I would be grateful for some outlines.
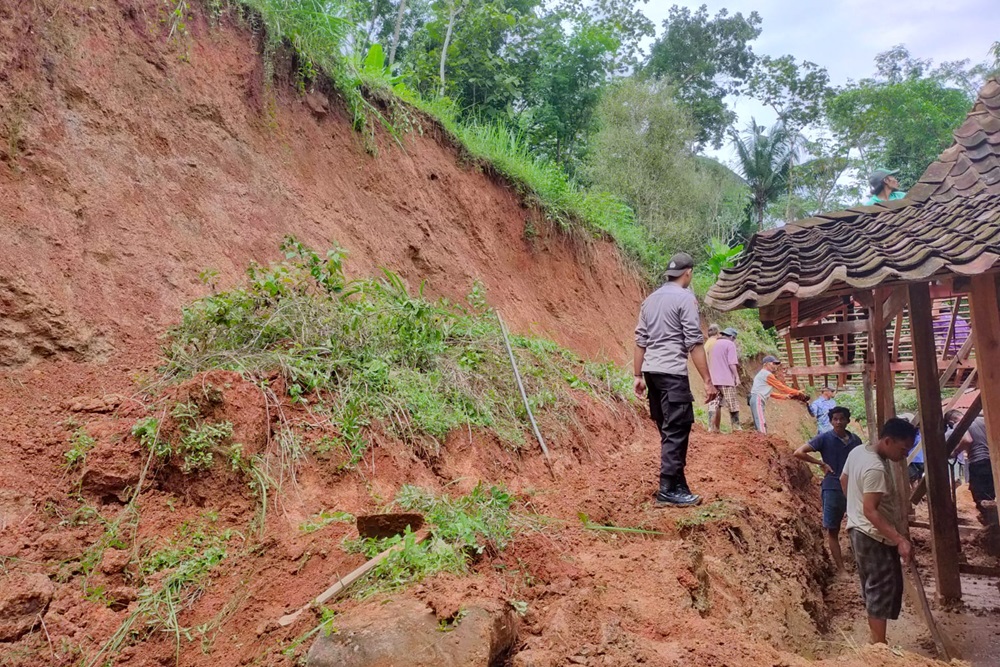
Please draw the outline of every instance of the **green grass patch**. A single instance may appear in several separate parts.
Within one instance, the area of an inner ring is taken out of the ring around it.
[[[210,514],[205,521],[182,524],[173,538],[160,549],[146,551],[138,560],[139,589],[136,603],[117,630],[88,662],[88,667],[112,663],[122,648],[141,642],[154,633],[163,632],[172,636],[178,660],[182,641],[196,640],[194,631],[180,623],[178,615],[191,607],[208,585],[211,571],[227,557],[228,542],[240,534],[231,530],[218,530],[214,524],[218,517]],[[212,628],[202,627],[201,634],[209,632]]]
[[[335,248],[322,257],[289,237],[283,244],[286,260],[268,267],[251,266],[245,286],[209,296],[184,309],[181,324],[171,330],[166,353],[165,377],[177,379],[214,369],[234,370],[264,387],[275,373],[282,375],[289,398],[327,416],[337,432],[321,446],[343,448],[349,465],[359,462],[368,445],[367,431],[376,420],[402,439],[432,452],[447,434],[458,429],[478,428],[490,430],[515,447],[524,444],[528,423],[507,356],[496,315],[484,309],[482,286],[474,286],[467,306],[424,297],[423,286],[413,295],[397,275],[385,270],[382,278],[348,282],[341,271],[345,251]],[[572,390],[584,391],[606,402],[631,401],[629,374],[614,365],[587,363],[571,352],[543,339],[515,336],[511,340],[535,414],[559,413],[574,405]],[[204,464],[207,451],[230,434],[217,425],[210,432],[192,408],[190,415],[177,406],[172,414],[183,426],[179,451],[192,470]]]
[[[355,516],[345,511],[323,510],[306,521],[299,525],[299,530],[306,534],[315,532],[332,523],[338,522],[343,523],[350,523],[355,521]]]
[[[723,520],[737,513],[741,508],[732,501],[724,499],[720,499],[701,507],[686,515],[676,519],[676,524],[679,530],[686,531],[701,527],[708,523]]]
[[[430,539],[418,544],[412,532],[386,539],[364,539],[346,540],[343,546],[350,551],[361,553],[370,558],[402,542],[403,548],[378,565],[356,590],[355,595],[360,598],[367,598],[377,593],[394,591],[438,572],[466,573],[469,562],[490,550],[500,551],[512,540],[515,518],[511,510],[514,497],[501,486],[486,487],[479,484],[468,495],[454,498],[444,495],[438,496],[417,487],[406,485],[399,490],[395,503],[398,508],[422,513],[432,533]]]
[[[96,439],[92,438],[82,427],[76,429],[70,437],[70,449],[65,452],[64,455],[66,461],[65,465],[67,469],[71,469],[84,462],[87,454],[96,444]]]

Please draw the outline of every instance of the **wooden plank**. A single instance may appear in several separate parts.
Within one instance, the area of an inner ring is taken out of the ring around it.
[[[938,595],[944,601],[961,600],[961,582],[957,566],[959,561],[960,543],[957,527],[957,513],[951,493],[951,482],[946,445],[943,433],[943,421],[938,370],[935,363],[936,355],[929,284],[925,283],[908,285],[910,322],[914,359],[914,376],[922,425],[921,434],[925,452],[925,471],[934,563],[934,571]]]
[[[278,624],[283,627],[293,624],[304,611],[314,604],[321,605],[341,594],[354,583],[391,555],[403,549],[407,545],[405,540],[387,549],[354,570],[344,577],[339,579],[331,586],[320,594],[316,598],[294,612],[284,615],[278,620]],[[419,544],[429,537],[430,531],[426,528],[421,530],[414,535],[414,541]]]
[[[956,301],[951,313],[951,317],[942,352],[942,358],[948,359],[948,352],[954,339],[954,335],[959,306],[961,302],[961,297]]]
[[[945,662],[949,663],[954,659],[960,659],[961,655],[954,642],[941,629],[934,618],[930,608],[915,559],[911,558],[908,564],[908,569],[913,587],[916,592],[920,608],[926,624],[929,630],[939,655]]]
[[[789,365],[794,365],[794,361],[793,350],[790,336],[786,334],[785,338],[786,350],[789,361]],[[799,389],[797,376],[792,376],[792,383],[795,389]],[[793,302],[793,308],[794,308],[798,301]],[[810,374],[808,370],[804,375]]]
[[[974,345],[974,336],[969,336],[963,344],[956,355],[952,359],[948,361],[945,370],[940,379],[939,386],[943,389],[951,379],[958,368],[968,357]]]
[[[849,344],[847,335],[842,336],[842,344],[839,353],[839,360],[842,365],[846,364],[848,357],[848,350]],[[847,373],[839,373],[839,386],[847,386]],[[848,315],[848,309],[845,304],[841,309],[841,320],[847,321]]]
[[[895,362],[899,362],[899,352],[902,329],[903,318],[903,314],[899,313],[896,317],[893,338],[892,358],[891,361]]]
[[[982,400],[987,439],[995,488],[1000,489],[1000,299],[998,299],[998,276],[994,274],[984,274],[972,277],[969,297],[973,331],[979,374],[979,386]]]
[[[834,374],[844,373],[857,374],[864,372],[866,364],[836,364],[835,365],[804,367],[793,367],[784,369],[785,374],[793,376],[800,376],[812,374],[818,375],[827,373]],[[944,371],[950,368],[951,372],[948,376],[948,380],[958,368],[975,368],[975,362],[970,361],[956,363],[952,369],[950,365],[954,359],[949,361],[941,360],[931,361],[932,365],[936,363],[939,370]],[[894,372],[912,372],[914,368],[914,361],[904,361],[902,362],[890,362],[890,369]],[[946,384],[947,380],[940,380]]]
[[[895,318],[901,314],[907,303],[908,300],[906,288],[898,287],[892,290],[889,296],[884,302],[882,309],[883,319],[887,322]]]
[[[805,362],[807,367],[811,367],[812,363],[809,343],[809,339],[803,339],[803,346],[804,350]],[[808,380],[810,386],[815,386],[815,382],[814,375],[810,374],[809,373]]]
[[[961,573],[971,575],[993,577],[1000,577],[1000,567],[992,566],[976,565],[964,563],[960,563],[959,568]]]
[[[824,337],[820,339],[821,341],[821,352],[823,364],[824,366],[828,365],[828,358],[826,344],[826,338]],[[828,375],[824,374],[823,376],[824,380],[824,385],[829,387],[829,379]]]
[[[949,458],[951,458],[960,443],[961,439],[965,434],[970,426],[980,414],[982,408],[981,395],[977,397],[965,413],[963,417],[955,427],[945,444],[946,449],[949,453]],[[914,504],[918,503],[924,496],[926,492],[926,478],[922,478],[918,484],[914,489],[910,497],[910,502]],[[941,412],[947,413],[951,408],[952,403]]]
[[[860,320],[844,321],[811,325],[792,328],[789,331],[789,335],[793,338],[804,338],[822,336],[829,336],[854,333],[859,333],[867,331],[868,325],[867,320],[861,319]]]

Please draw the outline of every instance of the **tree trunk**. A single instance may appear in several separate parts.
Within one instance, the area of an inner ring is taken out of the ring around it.
[[[402,20],[405,14],[406,0],[400,0],[400,2],[394,26],[394,30],[388,58],[388,65],[391,70],[395,58],[395,54],[398,46]]]
[[[445,76],[447,52],[449,47],[456,19],[461,9],[455,0],[449,0],[449,19],[444,42],[442,48],[439,73],[440,79],[440,83],[439,96],[444,96],[446,80]]]

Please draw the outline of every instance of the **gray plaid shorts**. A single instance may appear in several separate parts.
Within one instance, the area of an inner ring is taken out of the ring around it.
[[[713,406],[716,410],[724,408],[729,412],[739,412],[739,403],[737,391],[737,387],[733,386],[717,386],[718,391],[718,395],[714,402]]]
[[[878,541],[856,528],[848,530],[859,573],[863,597],[868,615],[875,618],[896,620],[900,615],[903,589],[903,574],[899,555],[895,546]]]

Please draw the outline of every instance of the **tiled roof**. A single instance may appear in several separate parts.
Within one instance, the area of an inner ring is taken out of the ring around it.
[[[916,185],[908,192],[908,198],[917,201],[949,201],[956,197],[969,196],[983,191],[1000,192],[1000,80],[993,79],[984,86],[975,105],[965,121],[954,133],[955,143],[941,154],[938,160],[930,165]]]
[[[809,299],[839,288],[869,289],[883,284],[924,280],[942,271],[973,276],[990,268],[1000,257],[1000,81],[993,79],[984,86],[972,111],[955,134],[955,144],[943,152],[902,200],[832,212],[756,234],[736,266],[723,272],[707,296],[706,304],[722,310],[763,306],[792,297]]]

